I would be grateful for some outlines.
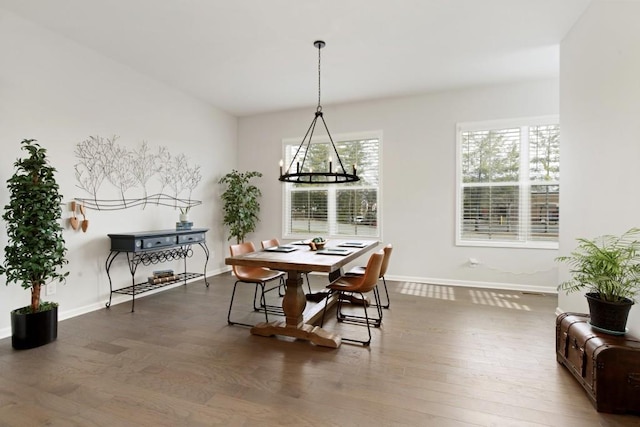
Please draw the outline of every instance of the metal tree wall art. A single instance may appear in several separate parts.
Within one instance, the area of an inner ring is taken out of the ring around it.
[[[145,140],[140,146],[131,150],[116,143],[118,136],[109,137],[91,136],[89,138],[77,144],[74,153],[78,161],[75,166],[75,173],[79,188],[89,193],[90,198],[75,198],[88,209],[103,210],[117,210],[140,206],[144,209],[148,203],[184,209],[201,204],[201,201],[191,199],[194,190],[202,179],[199,165],[191,165],[184,153],[174,156],[164,146],[153,151]],[[119,199],[100,199],[98,196],[106,180],[119,194]],[[149,189],[155,185],[157,192],[150,194]],[[127,196],[135,191],[139,191],[138,197]],[[166,195],[165,190],[171,193]]]

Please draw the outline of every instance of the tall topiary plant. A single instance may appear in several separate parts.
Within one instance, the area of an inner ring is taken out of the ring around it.
[[[36,143],[34,139],[25,139],[21,143],[28,156],[14,162],[15,172],[7,181],[10,194],[9,203],[5,206],[2,218],[6,221],[8,243],[5,249],[5,258],[0,268],[0,273],[6,276],[8,284],[13,282],[19,284],[25,289],[31,289],[31,305],[20,310],[26,313],[35,313],[43,309],[40,298],[41,287],[49,281],[64,281],[69,273],[60,271],[61,267],[67,263],[65,242],[62,235],[63,228],[60,222],[62,213],[61,208],[62,197],[59,193],[59,187],[54,177],[55,169],[49,163],[46,156],[46,150]]]
[[[222,199],[224,202],[224,215],[223,224],[229,227],[230,235],[228,241],[235,236],[237,243],[242,243],[247,234],[254,231],[259,221],[260,204],[258,199],[261,195],[260,189],[254,185],[250,183],[251,178],[262,177],[261,173],[256,171],[246,172],[239,172],[235,169],[220,179],[219,183],[226,185],[226,189],[222,195]]]

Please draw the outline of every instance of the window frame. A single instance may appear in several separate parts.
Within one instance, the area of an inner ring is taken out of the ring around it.
[[[323,185],[317,184],[307,187],[310,191],[328,191],[327,203],[328,209],[327,215],[328,229],[323,237],[337,239],[361,238],[382,240],[383,233],[382,184],[382,171],[383,133],[380,129],[376,131],[370,131],[336,134],[332,134],[332,139],[337,146],[342,142],[376,139],[378,140],[378,187],[359,187],[358,183],[348,185],[332,184]],[[361,188],[372,188],[377,190],[377,218],[376,235],[364,235],[334,234],[338,228],[335,208],[338,190],[349,189],[357,190]],[[282,239],[303,239],[315,237],[315,233],[295,233],[289,230],[288,224],[291,211],[291,195],[295,184],[285,182],[282,186]],[[302,137],[297,138],[286,138],[282,140],[281,155],[285,165],[288,165],[286,157],[286,146],[300,146]],[[311,144],[332,143],[328,135],[314,135]]]
[[[530,210],[531,206],[529,198],[531,187],[542,185],[540,181],[531,181],[529,171],[530,154],[529,149],[529,137],[528,130],[533,126],[560,124],[558,115],[554,115],[471,122],[460,122],[456,124],[456,207],[455,230],[455,246],[476,247],[546,249],[558,250],[559,246],[559,238],[555,241],[549,241],[521,240],[521,236],[528,236],[531,229],[530,218]],[[520,148],[520,162],[519,177],[517,183],[509,182],[488,183],[475,186],[498,186],[517,185],[519,192],[519,212],[518,216],[520,227],[518,240],[481,239],[463,239],[462,234],[464,221],[462,208],[464,189],[472,186],[465,187],[463,180],[463,166],[462,133],[469,131],[490,131],[516,127],[521,129]],[[560,180],[544,182],[544,185],[555,185],[560,186]],[[526,128],[528,132],[521,132]]]

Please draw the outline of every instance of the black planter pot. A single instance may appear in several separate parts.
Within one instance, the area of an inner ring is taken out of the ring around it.
[[[58,313],[58,307],[56,306],[49,310],[26,314],[20,314],[15,311],[11,311],[12,339],[12,345],[14,349],[28,349],[38,347],[49,343],[57,339]]]
[[[586,296],[589,306],[590,314],[590,324],[603,332],[615,335],[622,335],[626,333],[626,325],[629,312],[634,303],[629,298],[621,302],[611,302],[600,299],[597,293],[587,293]]]

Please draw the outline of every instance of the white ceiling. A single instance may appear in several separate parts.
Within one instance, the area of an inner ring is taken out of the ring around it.
[[[557,76],[559,65],[559,43],[592,0],[54,0],[0,0],[0,7],[46,27],[123,64],[193,95],[237,116],[315,105],[317,101],[317,51],[312,42],[320,38],[328,44],[322,51],[322,104],[333,104],[504,82]]]

